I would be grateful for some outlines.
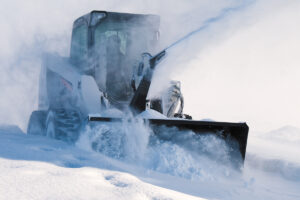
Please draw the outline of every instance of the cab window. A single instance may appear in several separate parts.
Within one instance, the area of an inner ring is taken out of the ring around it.
[[[71,59],[76,62],[80,62],[84,60],[86,58],[88,50],[88,28],[85,24],[79,26],[74,29],[73,30],[71,46]]]

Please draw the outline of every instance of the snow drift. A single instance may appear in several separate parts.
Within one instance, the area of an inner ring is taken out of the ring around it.
[[[251,138],[243,172],[235,173],[227,168],[223,168],[218,163],[208,162],[204,156],[196,157],[185,149],[178,146],[163,144],[153,147],[144,146],[140,144],[136,145],[134,139],[127,144],[125,149],[110,149],[108,141],[104,140],[101,152],[96,152],[90,149],[90,140],[81,139],[75,146],[67,143],[40,136],[32,136],[24,134],[18,127],[1,125],[0,130],[0,157],[1,161],[0,170],[0,199],[94,199],[197,199],[197,197],[212,199],[299,199],[300,195],[298,188],[299,184],[299,172],[300,166],[293,160],[284,161],[277,156],[277,162],[270,162],[270,157],[258,154],[255,150],[260,145],[252,139],[258,139],[257,135]],[[134,137],[139,138],[144,137],[147,144],[146,136],[140,131]],[[102,131],[98,129],[86,131]],[[266,143],[269,139],[262,139]],[[290,147],[286,145],[287,152]],[[83,135],[88,136],[87,132]],[[142,153],[143,157],[139,157]]]

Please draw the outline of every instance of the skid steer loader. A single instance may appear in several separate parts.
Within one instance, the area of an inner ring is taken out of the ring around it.
[[[236,156],[240,158],[240,163],[244,162],[248,133],[248,126],[244,123],[235,123],[192,120],[191,116],[183,113],[183,97],[181,93],[179,81],[171,81],[169,85],[159,97],[153,98],[147,98],[154,71],[162,59],[166,57],[167,49],[155,54],[159,38],[159,28],[160,20],[159,16],[153,15],[132,14],[100,11],[93,11],[74,21],[72,35],[70,54],[69,58],[61,57],[57,55],[49,54],[44,55],[40,77],[38,110],[32,112],[28,126],[27,134],[38,135],[45,135],[49,137],[73,142],[77,140],[81,129],[88,123],[96,123],[119,122],[124,120],[123,116],[129,113],[135,117],[143,116],[144,123],[152,128],[154,134],[162,140],[172,140],[176,135],[167,132],[160,134],[161,127],[185,131],[190,131],[195,135],[213,135],[225,141],[230,148],[231,159],[236,161]],[[146,111],[153,113],[152,117],[140,114]],[[182,133],[178,130],[177,134]]]

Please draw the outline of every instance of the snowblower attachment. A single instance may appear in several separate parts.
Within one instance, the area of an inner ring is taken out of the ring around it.
[[[190,116],[181,114],[180,116],[185,119],[178,118],[162,119],[144,119],[144,122],[149,125],[157,137],[161,140],[166,140],[168,141],[174,139],[171,137],[177,137],[176,134],[181,134],[181,131],[189,131],[199,136],[212,135],[219,139],[224,140],[229,149],[229,158],[233,165],[238,166],[243,163],[245,157],[248,132],[249,129],[246,123],[231,123],[225,122],[203,121],[191,120]],[[129,105],[134,115],[136,116],[147,109],[147,97],[153,74],[155,68],[166,55],[166,51],[164,50],[152,57],[150,54],[143,54],[142,59],[143,61],[139,64],[144,66],[145,72],[141,79],[132,99]],[[102,122],[121,122],[122,118],[113,118],[90,116],[88,121],[95,122],[95,121]],[[170,132],[175,132],[175,135]]]
[[[248,130],[246,123],[234,123],[192,120],[191,116],[183,113],[184,100],[180,88],[180,81],[171,81],[170,86],[162,95],[153,99],[147,99],[148,94],[155,68],[166,56],[168,50],[172,45],[153,56],[149,53],[142,52],[158,52],[156,49],[159,38],[159,16],[98,11],[93,11],[75,20],[73,25],[70,56],[65,58],[57,55],[45,55],[40,76],[39,93],[39,109],[31,114],[27,134],[44,135],[52,138],[61,139],[73,142],[77,140],[82,129],[86,124],[86,118],[90,124],[101,122],[115,122],[127,120],[119,116],[133,115],[134,117],[143,119],[146,125],[151,127],[155,136],[163,141],[182,142],[192,145],[201,136],[213,136],[225,142],[229,148],[230,159],[235,162],[239,156],[242,164],[245,158]],[[158,115],[143,117],[143,113],[152,111]],[[110,113],[111,110],[118,110],[121,114],[117,115]],[[189,138],[185,137],[186,132]]]
[[[168,119],[144,119],[145,124],[149,124],[155,134],[162,140],[173,140],[165,132],[169,130],[164,128],[176,128],[175,130],[176,134],[180,134],[180,131],[191,131],[195,134],[200,136],[209,135],[213,135],[220,139],[225,141],[229,148],[230,159],[236,166],[242,164],[245,158],[247,141],[248,133],[249,129],[246,123],[234,123],[222,122],[204,121],[190,120]],[[88,121],[95,122],[122,122],[123,119],[119,118],[110,118],[104,117],[90,116]]]

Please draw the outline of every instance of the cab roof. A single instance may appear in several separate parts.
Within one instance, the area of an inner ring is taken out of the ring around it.
[[[74,28],[84,23],[90,26],[98,25],[96,24],[91,23],[93,16],[98,15],[103,15],[103,19],[99,20],[108,20],[114,22],[118,22],[122,21],[128,23],[134,23],[138,25],[145,26],[149,26],[158,31],[160,22],[160,18],[158,15],[148,14],[142,14],[122,13],[115,12],[101,11],[93,10],[93,11],[78,18],[74,21],[73,28]]]

